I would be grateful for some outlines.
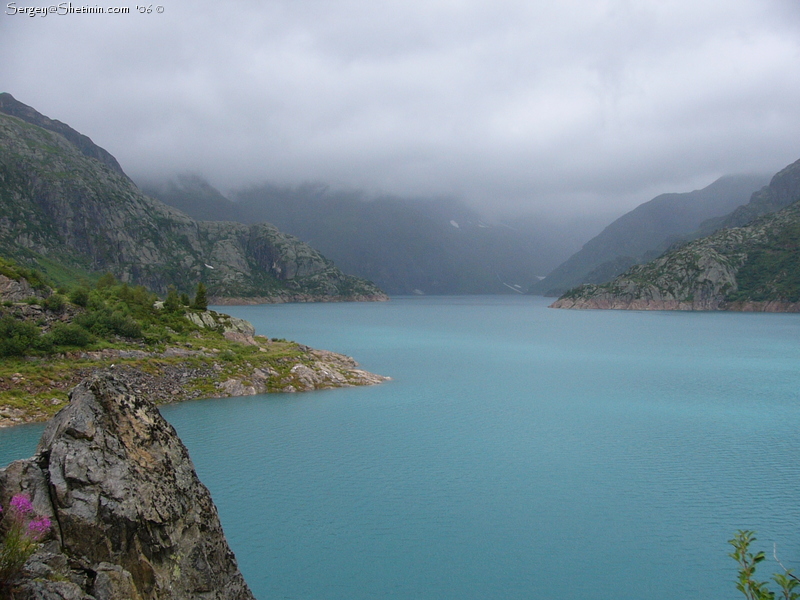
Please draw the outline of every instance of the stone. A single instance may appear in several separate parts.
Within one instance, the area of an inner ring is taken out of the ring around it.
[[[15,493],[28,493],[38,514],[49,517],[53,524],[47,547],[62,554],[71,571],[56,582],[45,578],[57,560],[38,561],[39,579],[29,577],[17,583],[20,598],[42,600],[46,599],[171,600],[198,598],[213,600],[253,600],[225,538],[210,494],[199,480],[184,444],[150,401],[138,396],[110,371],[97,373],[74,388],[70,403],[49,422],[33,458],[15,462],[0,471],[0,504],[5,505]]]

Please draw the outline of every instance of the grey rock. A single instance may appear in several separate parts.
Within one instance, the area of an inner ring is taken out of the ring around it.
[[[237,567],[236,560],[226,541],[210,494],[198,479],[186,448],[152,403],[134,395],[123,382],[110,373],[100,373],[79,384],[72,392],[70,405],[56,415],[45,430],[34,458],[13,463],[0,472],[0,502],[6,503],[13,494],[26,491],[39,514],[50,516],[53,523],[52,542],[70,565],[79,565],[72,582],[41,582],[30,579],[19,584],[29,598],[173,600],[191,598],[249,600],[253,597]],[[59,565],[51,560],[39,560],[37,573],[41,577]],[[94,574],[82,581],[80,571]]]
[[[15,280],[0,274],[0,301],[20,302],[28,298],[36,296],[41,296],[25,279]]]

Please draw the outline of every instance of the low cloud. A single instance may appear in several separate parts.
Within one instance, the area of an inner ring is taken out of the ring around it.
[[[484,209],[530,212],[623,212],[661,192],[694,190],[729,172],[773,172],[800,157],[800,116],[795,103],[800,94],[800,9],[795,1],[749,0],[691,2],[566,0],[562,2],[448,0],[408,1],[314,0],[216,3],[165,2],[163,14],[28,16],[0,14],[1,81],[17,99],[77,128],[113,153],[133,178],[167,176],[183,171],[201,172],[222,189],[268,180],[291,184],[310,179],[382,193],[458,196]]]

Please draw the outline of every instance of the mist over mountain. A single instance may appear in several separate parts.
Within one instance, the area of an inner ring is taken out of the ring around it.
[[[532,286],[529,292],[557,297],[569,289],[584,283],[600,284],[612,279],[633,265],[651,260],[664,252],[672,245],[685,238],[700,236],[699,228],[712,222],[715,217],[720,219],[747,201],[753,193],[770,181],[768,175],[735,175],[722,177],[705,188],[691,192],[663,194],[625,214],[612,223],[545,278]]]
[[[586,308],[652,310],[721,310],[787,312],[800,312],[800,165],[799,160],[778,172],[766,186],[754,194],[747,205],[738,208],[722,222],[735,223],[751,215],[752,219],[741,226],[723,226],[712,234],[676,247],[649,263],[632,267],[610,282],[600,285],[586,284],[568,291],[552,306],[559,308]]]
[[[467,294],[520,293],[564,259],[602,226],[594,219],[550,220],[535,216],[523,216],[510,219],[488,219],[458,200],[401,198],[388,196],[371,198],[360,192],[336,190],[318,182],[286,187],[268,183],[234,191],[228,199],[199,175],[183,175],[167,181],[141,184],[146,192],[198,219],[232,220],[248,223],[267,221],[305,241],[333,260],[343,271],[375,282],[380,287],[392,294]]]
[[[201,282],[207,286],[209,296],[219,301],[256,303],[286,301],[386,299],[382,292],[369,282],[345,275],[316,250],[267,223],[245,224],[193,220],[185,214],[143,194],[123,172],[114,158],[84,135],[15,101],[9,94],[0,94],[0,255],[41,270],[59,282],[109,271],[126,283],[144,284],[163,294],[170,285],[187,294]]]

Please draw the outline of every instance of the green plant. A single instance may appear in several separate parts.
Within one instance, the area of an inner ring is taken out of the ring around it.
[[[174,286],[170,285],[168,289],[167,295],[163,307],[164,311],[168,313],[175,313],[182,309],[179,296],[177,291]]]
[[[85,287],[80,287],[71,291],[69,295],[69,300],[74,304],[82,307],[86,307],[89,301],[89,290]]]
[[[7,316],[0,319],[0,356],[23,356],[28,349],[33,346],[40,334],[39,329],[32,323],[18,320],[10,316]]]
[[[197,288],[194,300],[191,306],[192,308],[205,311],[208,307],[207,294],[206,286],[201,282],[199,282]]]
[[[54,326],[50,335],[55,346],[60,346],[84,347],[90,344],[93,340],[91,333],[81,326],[77,324],[68,324],[60,323]]]
[[[739,565],[738,577],[736,587],[748,600],[774,600],[776,594],[768,588],[768,582],[758,581],[754,578],[757,565],[765,559],[764,551],[753,554],[750,550],[750,545],[756,541],[755,532],[748,530],[739,530],[734,537],[728,543],[732,545],[735,551],[729,554]],[[800,600],[800,592],[795,591],[800,582],[797,577],[792,574],[790,570],[784,569],[784,573],[773,574],[773,580],[779,585],[784,600]]]
[[[47,533],[52,525],[47,517],[36,516],[30,499],[25,494],[17,494],[12,498],[7,511],[3,515],[3,522],[4,536],[0,545],[0,590],[4,589],[20,571],[27,560],[35,551],[38,547],[38,543]]]
[[[47,310],[56,313],[63,311],[66,303],[64,297],[60,294],[52,294],[46,298],[43,303],[43,307]]]

